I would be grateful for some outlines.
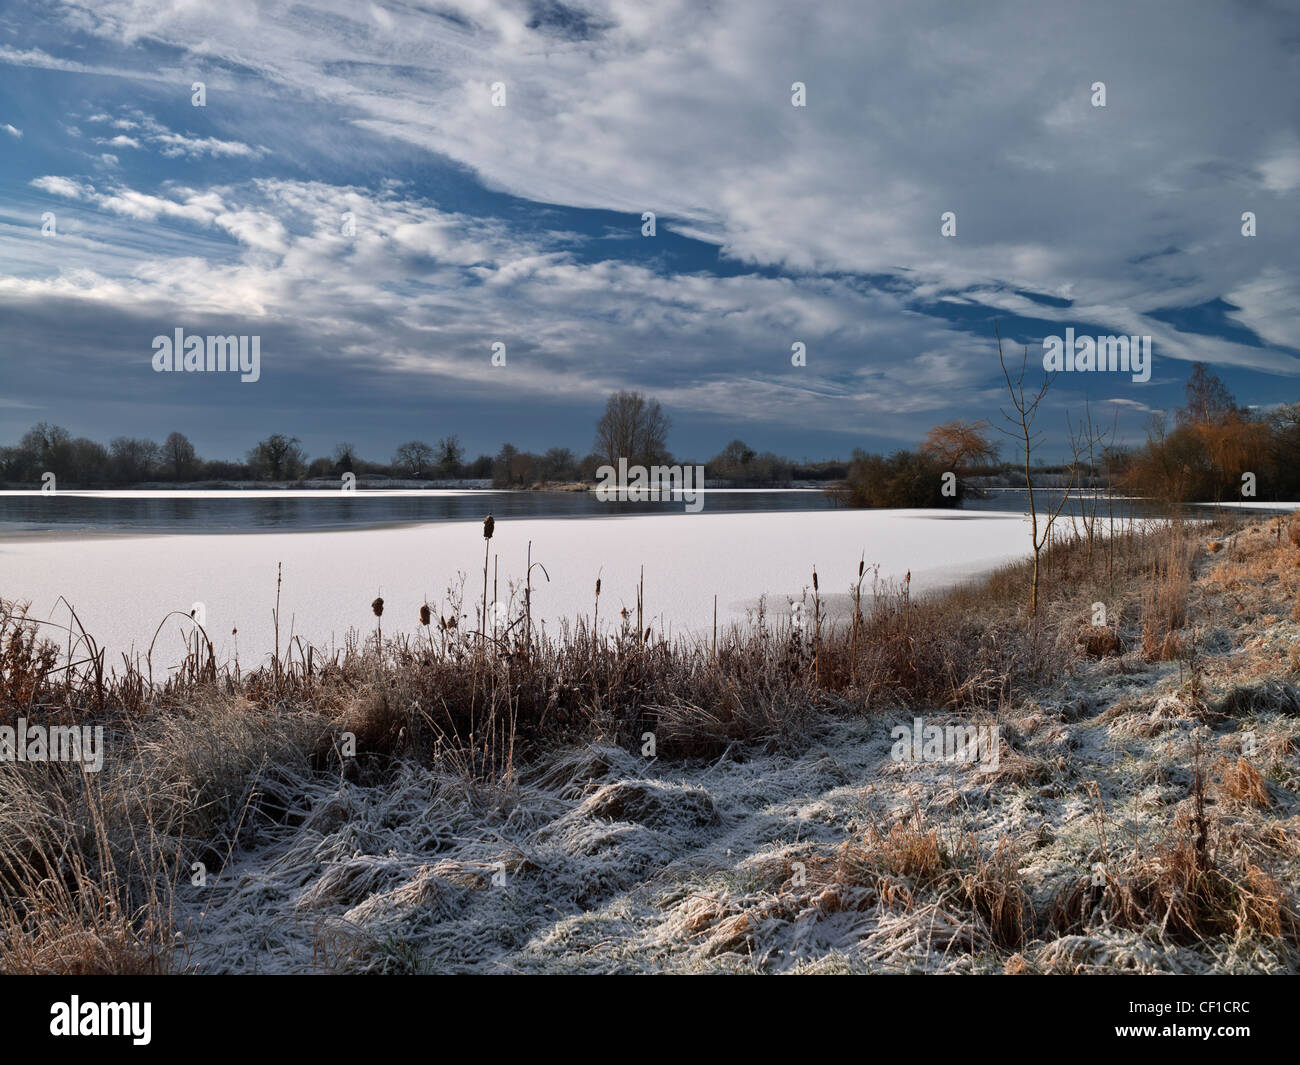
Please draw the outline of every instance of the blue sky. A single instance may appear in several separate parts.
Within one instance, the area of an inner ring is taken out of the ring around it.
[[[733,437],[802,459],[909,446],[944,419],[998,417],[1001,385],[991,323],[1041,365],[1041,338],[1065,332],[1153,336],[1151,381],[1107,374],[1061,375],[1044,410],[1045,458],[1061,450],[1066,412],[1092,411],[1135,442],[1151,414],[1177,407],[1192,360],[1209,362],[1245,403],[1261,407],[1299,400],[1300,13],[1292,3],[1005,4],[582,3],[148,2],[14,3],[0,8],[0,442],[45,419],[95,439],[185,431],[205,457],[236,457],[271,431],[294,433],[314,455],[345,439],[380,460],[406,439],[458,434],[470,452],[563,445],[585,453],[606,394],[627,387],[659,397],[674,420],[670,443],[680,456],[707,459]],[[152,372],[152,337],[174,331],[261,336],[262,378]],[[657,213],[657,235],[641,236],[642,211]],[[806,83],[807,107],[791,106],[792,82]],[[940,235],[943,212],[957,213],[957,236]],[[807,366],[790,366],[793,342],[807,344]],[[1244,211],[1256,213],[1257,236],[1241,235]],[[494,341],[506,344],[506,366],[490,365]],[[192,106],[193,82],[205,83],[206,106]],[[1106,83],[1106,107],[1091,103],[1097,81]],[[506,85],[506,106],[492,106],[495,82]]]

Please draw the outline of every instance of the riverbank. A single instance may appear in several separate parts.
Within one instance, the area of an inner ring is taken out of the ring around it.
[[[212,672],[203,647],[165,685],[99,680],[82,666],[69,686],[53,674],[24,686],[23,655],[10,650],[6,710],[106,725],[110,754],[100,775],[27,763],[0,775],[0,874],[8,900],[43,896],[38,907],[8,901],[0,913],[0,968],[10,971],[250,971],[1282,972],[1296,967],[1300,869],[1300,657],[1294,654],[1300,550],[1275,520],[1178,526],[1060,544],[1044,562],[1039,615],[1027,617],[1025,564],[921,600],[899,585],[867,593],[845,623],[828,623],[815,596],[804,615],[692,642],[641,633],[637,614],[600,638],[585,621],[543,642],[514,614],[490,641],[434,617],[424,639],[361,641],[332,655],[291,649],[255,673]],[[898,731],[930,726],[995,727],[996,746],[967,761],[911,757]]]

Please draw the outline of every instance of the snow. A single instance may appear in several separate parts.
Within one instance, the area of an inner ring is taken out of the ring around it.
[[[461,496],[490,494],[486,489],[443,489],[421,488],[355,490],[346,494],[336,487],[328,489],[292,489],[260,488],[238,489],[134,489],[112,490],[58,490],[59,497],[94,498],[113,500],[126,499],[273,498],[337,498],[345,494],[350,500],[362,500],[368,497]],[[39,490],[0,490],[0,496],[40,496],[44,494]]]
[[[1287,511],[1300,509],[1300,502],[1270,501],[1251,499],[1223,502],[1215,503],[1195,503],[1196,506],[1211,508],[1225,508],[1229,509]]]
[[[431,488],[427,487],[373,488],[358,489],[345,493],[339,487],[323,488],[279,488],[264,486],[218,489],[147,489],[79,490],[59,489],[58,496],[65,497],[116,500],[124,499],[277,498],[337,498],[345,494],[349,500],[360,501],[369,498],[415,497],[483,496],[517,492],[517,489],[495,489],[484,487]],[[734,488],[710,487],[691,489],[702,494],[822,494],[825,490],[820,487],[776,488]],[[39,497],[49,494],[39,489],[1,489],[0,497]],[[668,492],[676,499],[682,496],[682,489],[673,489]]]
[[[273,649],[277,563],[283,563],[280,640],[283,649],[291,632],[322,646],[341,642],[350,628],[373,633],[372,599],[384,597],[383,634],[417,631],[420,604],[444,609],[446,590],[465,574],[465,608],[471,622],[482,591],[484,544],[480,525],[461,521],[392,528],[321,532],[156,535],[0,541],[0,597],[31,602],[31,616],[68,623],[68,610],[55,602],[64,595],[114,663],[125,650],[144,653],[168,610],[187,614],[201,602],[219,663],[238,656],[245,667],[258,663]],[[490,553],[499,559],[498,600],[509,603],[512,581],[522,582],[530,540],[533,560],[546,567],[534,569],[533,617],[553,631],[560,620],[592,615],[596,579],[602,579],[601,629],[616,628],[620,607],[635,610],[637,580],[644,565],[646,622],[667,635],[710,632],[716,594],[719,626],[744,619],[766,593],[769,610],[780,614],[811,585],[813,566],[818,570],[821,594],[831,610],[843,605],[861,557],[885,579],[900,579],[911,570],[913,591],[935,588],[1028,554],[1028,517],[996,511],[842,511],[640,515],[623,517],[497,521]],[[153,657],[158,668],[181,658],[183,618],[169,620]]]

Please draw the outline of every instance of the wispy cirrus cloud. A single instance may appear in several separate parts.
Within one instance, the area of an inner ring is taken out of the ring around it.
[[[478,406],[642,386],[674,401],[680,424],[755,421],[788,441],[802,431],[914,438],[942,417],[996,403],[996,361],[990,362],[989,321],[997,315],[1023,340],[1073,324],[1155,337],[1162,382],[1141,393],[1111,381],[1089,382],[1131,418],[1168,404],[1186,361],[1201,360],[1241,374],[1297,375],[1296,215],[1287,200],[1300,184],[1292,57],[1300,20],[1283,6],[1064,5],[1045,23],[1009,1],[968,10],[924,3],[797,9],[772,2],[531,4],[518,0],[452,1],[436,10],[329,0],[201,5],[67,0],[23,46],[0,46],[0,62],[77,80],[88,89],[74,110],[113,179],[47,166],[14,184],[77,207],[67,223],[86,234],[76,253],[44,249],[0,299],[60,298],[263,316],[297,338],[295,366],[317,360],[334,395],[359,387],[323,349],[351,351],[376,382],[437,380],[444,393]],[[512,337],[510,373],[493,375],[478,354],[487,335]],[[802,373],[790,372],[789,344],[801,338],[813,354]],[[660,237],[642,239],[638,220],[647,209],[660,217]],[[209,85],[208,107],[188,106],[192,80]],[[357,237],[340,239],[339,215],[356,215]],[[1107,107],[1091,106],[1091,85],[1106,82]],[[956,213],[956,237],[940,235],[942,212]],[[791,107],[793,82],[806,84],[807,107]],[[1257,236],[1242,237],[1245,211],[1258,217]],[[1248,71],[1250,78],[1207,77],[1207,71]],[[507,106],[492,105],[495,84],[505,85]]]
[[[233,157],[253,160],[267,153],[268,149],[210,136],[195,136],[178,133],[170,129],[152,116],[134,109],[129,112],[132,117],[113,118],[104,114],[93,115],[86,121],[108,125],[114,129],[132,131],[105,138],[95,138],[96,143],[118,148],[125,147],[139,149],[146,146],[155,147],[164,157],[183,157],[191,159]]]

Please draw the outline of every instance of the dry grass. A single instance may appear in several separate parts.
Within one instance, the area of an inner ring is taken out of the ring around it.
[[[1123,654],[1125,650],[1124,645],[1117,633],[1105,626],[1088,626],[1082,634],[1079,641],[1085,654],[1093,658],[1101,658],[1118,656]]]
[[[847,623],[827,622],[819,599],[808,613],[819,622],[808,630],[760,617],[755,628],[721,632],[716,642],[668,640],[627,620],[610,635],[581,618],[555,636],[539,637],[523,608],[487,631],[453,593],[416,638],[366,638],[329,655],[297,644],[252,673],[214,666],[203,643],[166,680],[153,680],[149,663],[111,674],[89,635],[73,632],[75,665],[68,669],[19,609],[0,608],[0,701],[6,717],[104,723],[110,735],[110,761],[99,781],[61,767],[0,774],[0,971],[162,972],[178,966],[170,893],[196,860],[217,871],[265,825],[300,821],[304,782],[334,777],[377,781],[404,760],[452,768],[471,785],[509,794],[521,775],[544,768],[557,748],[599,739],[639,750],[648,731],[661,759],[716,759],[736,746],[793,747],[804,741],[821,714],[870,714],[897,707],[997,715],[1092,658],[1121,655],[1127,639],[1155,660],[1182,654],[1196,546],[1189,533],[1172,523],[1150,531],[1119,532],[1104,550],[1060,540],[1044,553],[1038,618],[1025,617],[1026,564],[933,597],[914,599],[906,586],[875,586]],[[917,815],[857,839],[811,869],[805,906],[932,908],[953,934],[1011,951],[1033,938],[1036,917],[1010,840],[982,852],[969,838],[946,841]],[[1291,934],[1290,902],[1261,867],[1225,860],[1212,866],[1173,843],[1118,864],[1100,890],[1088,882],[1063,895],[1058,910],[1063,929],[1106,918],[1135,927],[1154,920],[1181,934]],[[1007,750],[989,787],[1035,787],[1065,773],[1062,756]],[[1215,796],[1257,809],[1268,803],[1268,788],[1248,762],[1216,766]],[[1271,689],[1229,694],[1225,714],[1289,700]],[[760,915],[750,913],[719,932],[715,921],[701,921],[723,943],[746,941]],[[1112,624],[1080,633],[1079,613],[1100,599],[1108,604]],[[1255,566],[1219,556],[1214,563]]]
[[[1267,808],[1271,803],[1266,782],[1260,772],[1247,760],[1240,757],[1236,759],[1222,759],[1213,767],[1216,771],[1215,792],[1221,800],[1231,801],[1257,808]]]
[[[1250,939],[1282,940],[1292,949],[1300,944],[1300,921],[1291,892],[1253,860],[1238,838],[1235,849],[1219,853],[1218,838],[1225,836],[1220,825],[1208,811],[1205,776],[1201,770],[1198,743],[1190,796],[1177,809],[1163,839],[1151,847],[1138,847],[1121,859],[1099,863],[1094,874],[1065,887],[1052,902],[1051,925],[1061,935],[1088,931],[1101,924],[1141,931],[1152,929],[1176,941],[1193,942],[1224,938],[1237,942]],[[1232,798],[1246,797],[1255,805],[1268,797],[1258,773],[1246,762],[1219,764],[1219,794]]]
[[[1112,870],[1108,870],[1099,884],[1094,877],[1081,878],[1057,897],[1052,916],[1052,927],[1059,934],[1087,933],[1104,924],[1140,931],[1155,929],[1160,936],[1193,943],[1221,937],[1237,940],[1248,938],[1283,939],[1295,947],[1299,928],[1292,898],[1279,881],[1258,866],[1245,860],[1204,864],[1190,835],[1176,842],[1164,844],[1147,853],[1134,852]]]
[[[1153,560],[1142,598],[1142,651],[1147,661],[1163,661],[1183,657],[1186,644],[1180,632],[1187,623],[1188,602],[1195,559],[1195,542],[1189,533],[1168,537],[1168,552]]]
[[[30,765],[3,773],[0,802],[5,812],[5,837],[0,857],[0,974],[154,974],[176,971],[181,965],[171,917],[171,885],[177,872],[174,856],[164,853],[165,842],[152,832],[118,835],[112,802],[89,776],[60,765],[52,769],[58,780],[53,790],[31,780]],[[69,825],[81,826],[70,838],[65,834]]]
[[[1031,898],[1024,885],[1019,869],[1019,855],[1012,844],[1002,838],[991,856],[980,855],[973,870],[962,877],[961,888],[967,902],[983,920],[994,943],[1004,949],[1015,949],[1027,941],[1033,933],[1034,915]]]

